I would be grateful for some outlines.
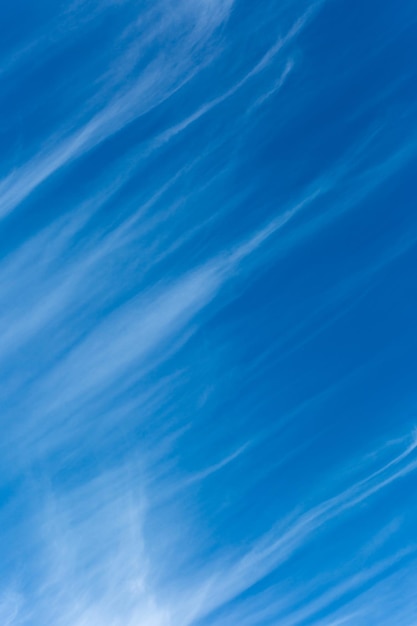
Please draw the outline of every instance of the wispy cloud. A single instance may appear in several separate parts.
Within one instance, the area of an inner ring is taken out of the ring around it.
[[[169,571],[182,560],[193,558],[193,551],[185,537],[178,538],[179,528],[171,525],[172,518],[192,532],[191,523],[182,518],[184,514],[172,500],[161,508],[161,503],[154,507],[153,498],[146,485],[154,469],[139,461],[113,473],[106,472],[90,483],[61,495],[50,492],[44,500],[44,509],[34,529],[40,534],[43,556],[35,568],[41,568],[43,578],[41,604],[44,619],[55,619],[59,624],[86,623],[91,619],[104,619],[106,624],[116,622],[165,625],[177,620],[184,624],[191,624],[231,601],[317,538],[317,533],[327,533],[331,525],[348,510],[359,509],[359,504],[417,468],[414,442],[407,449],[357,483],[306,511],[300,511],[258,541],[256,545],[238,557],[226,554],[208,561],[192,577],[177,576],[173,581]],[[374,580],[411,554],[407,549],[347,578],[302,608],[289,611],[293,598],[281,601],[271,616],[278,623],[299,624],[342,597]],[[175,547],[163,563],[153,560],[158,551],[158,542]],[[217,471],[236,458],[239,451],[208,471]],[[233,608],[229,619],[242,619],[235,612]],[[193,478],[199,480],[207,476],[206,472]],[[249,623],[258,623],[254,613]],[[48,602],[52,594],[55,603]],[[274,610],[275,602],[269,608]]]
[[[203,45],[229,14],[234,3],[230,0],[225,0],[221,2],[203,3],[198,9],[189,2],[182,2],[173,16],[164,11],[161,17],[163,26],[160,37],[169,38],[174,28],[185,28],[184,38],[175,46],[170,55],[165,51],[158,56],[133,83],[116,95],[79,128],[61,131],[58,136],[50,139],[46,148],[42,148],[37,155],[16,170],[4,177],[0,182],[1,215],[5,216],[17,206],[35,189],[61,168],[84,154],[117,132],[132,121],[158,106],[194,76],[200,67],[190,63],[190,54],[196,54],[197,47]]]
[[[4,122],[0,193],[0,398],[3,435],[0,444],[0,622],[5,625],[110,626],[265,626],[414,623],[416,614],[411,602],[413,577],[417,443],[414,427],[413,271],[417,230],[408,186],[416,155],[415,104],[405,93],[410,65],[388,86],[378,82],[388,66],[384,46],[371,47],[355,11],[343,3],[295,1],[257,5],[234,0],[131,2],[78,0],[65,7],[42,7],[2,43],[0,115]],[[395,16],[390,33],[390,47],[406,35]],[[344,21],[358,29],[354,41],[343,27]],[[394,597],[403,587],[406,600],[399,608]],[[371,28],[385,30],[381,16]]]

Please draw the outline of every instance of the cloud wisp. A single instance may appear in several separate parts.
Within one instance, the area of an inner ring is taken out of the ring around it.
[[[414,592],[417,454],[415,427],[415,279],[417,224],[412,204],[416,150],[416,109],[411,85],[416,69],[403,52],[411,39],[410,7],[373,11],[373,20],[347,2],[200,0],[141,2],[77,0],[65,6],[51,2],[30,9],[23,23],[13,7],[3,12],[8,36],[1,42],[0,140],[0,408],[2,431],[0,446],[0,622],[8,626],[263,626],[412,625],[416,619]],[[402,607],[395,600],[404,590]]]

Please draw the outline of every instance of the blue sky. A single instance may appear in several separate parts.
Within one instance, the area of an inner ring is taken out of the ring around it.
[[[0,623],[4,626],[392,626],[413,626],[417,619],[417,400],[416,387],[417,223],[415,183],[417,160],[417,12],[415,3],[347,0],[175,0],[41,0],[21,0],[1,6],[0,69],[0,398],[2,433],[0,447]]]

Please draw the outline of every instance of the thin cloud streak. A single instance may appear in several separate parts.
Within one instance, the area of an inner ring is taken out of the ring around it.
[[[0,622],[12,626],[235,626],[274,626],[414,623],[415,512],[412,498],[417,478],[417,443],[414,406],[415,344],[411,309],[417,226],[410,202],[416,146],[415,113],[410,79],[416,72],[402,52],[411,40],[403,22],[411,7],[394,12],[387,6],[372,24],[347,3],[266,0],[265,6],[236,0],[182,0],[174,7],[166,0],[135,5],[122,1],[77,0],[67,7],[45,6],[11,28],[3,44],[2,136],[4,145],[0,187],[2,254],[0,261],[0,392],[3,433],[0,458]],[[395,599],[403,591],[402,607]]]

